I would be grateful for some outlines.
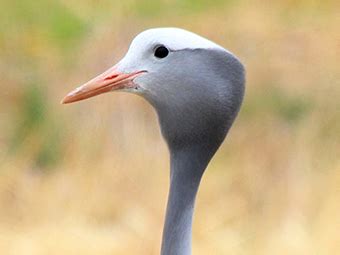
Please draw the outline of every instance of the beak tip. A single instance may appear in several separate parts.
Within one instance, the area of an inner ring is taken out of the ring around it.
[[[60,104],[68,104],[69,102],[68,98],[67,97],[63,98],[60,102]]]

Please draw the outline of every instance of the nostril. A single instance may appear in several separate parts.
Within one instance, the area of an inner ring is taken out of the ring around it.
[[[109,80],[117,77],[118,75],[119,74],[114,74],[112,75],[107,77],[103,80]]]

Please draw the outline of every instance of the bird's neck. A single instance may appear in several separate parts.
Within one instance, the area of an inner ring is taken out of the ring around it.
[[[211,157],[207,157],[207,154],[202,150],[194,148],[185,148],[187,149],[172,150],[170,154],[171,169],[170,176],[170,188],[166,213],[165,225],[164,226],[161,251],[161,255],[191,255],[192,223],[195,199],[202,175]]]

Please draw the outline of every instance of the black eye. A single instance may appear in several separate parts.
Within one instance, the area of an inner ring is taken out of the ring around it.
[[[169,50],[165,47],[164,46],[161,46],[157,47],[154,53],[154,56],[158,58],[164,58],[169,54]]]

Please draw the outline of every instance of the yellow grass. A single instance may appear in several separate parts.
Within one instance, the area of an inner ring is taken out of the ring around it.
[[[0,90],[0,254],[16,255],[71,254],[159,254],[160,243],[168,185],[168,152],[160,134],[154,111],[142,98],[121,93],[109,94],[69,106],[63,106],[58,103],[66,92],[112,65],[124,54],[129,42],[136,33],[149,27],[162,26],[179,26],[206,36],[228,48],[241,58],[247,68],[247,90],[243,108],[227,139],[209,166],[199,192],[194,223],[193,254],[248,254],[317,255],[340,254],[340,139],[339,4],[335,1],[258,1],[225,2],[185,1],[181,4],[170,1],[151,1],[150,7],[146,1],[127,1],[123,3],[108,1],[46,1],[53,6],[50,10],[42,0],[24,7],[9,1],[2,6],[9,16],[2,14],[4,25],[0,30]],[[82,34],[72,37],[76,32],[65,34],[73,19],[59,30],[58,24],[46,25],[54,12],[59,9],[73,15],[81,24],[74,31],[83,30]],[[24,15],[19,11],[35,13],[30,18],[19,20]]]

